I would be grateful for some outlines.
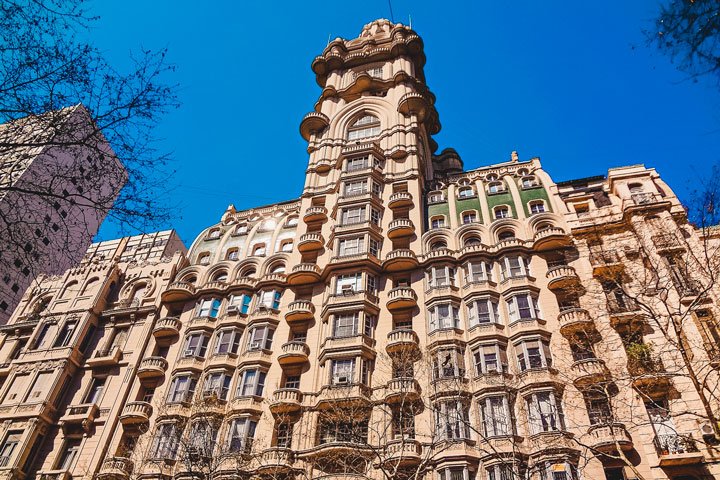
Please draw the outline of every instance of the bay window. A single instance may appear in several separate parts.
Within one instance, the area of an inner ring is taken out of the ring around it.
[[[517,477],[514,472],[513,465],[508,463],[501,463],[490,466],[486,468],[487,480],[512,480]]]
[[[525,257],[519,256],[508,256],[501,259],[500,263],[501,271],[501,279],[504,281],[512,278],[516,278],[530,276],[529,262]]]
[[[492,265],[487,262],[476,260],[468,263],[466,267],[466,275],[465,279],[466,283],[483,282],[492,281]]]
[[[257,309],[266,308],[274,310],[278,310],[279,308],[282,292],[277,290],[265,290],[257,292]]]
[[[338,443],[355,443],[364,444],[367,442],[368,430],[368,419],[361,420],[337,420],[333,421],[329,420],[321,420],[319,428],[319,444]]]
[[[363,180],[358,181],[350,181],[345,183],[344,196],[349,197],[355,196],[363,194],[367,192],[367,181]]]
[[[186,338],[185,345],[183,349],[183,358],[194,357],[204,358],[206,353],[210,338],[208,334],[197,332],[189,334]]]
[[[432,354],[433,380],[449,378],[463,378],[465,375],[464,354],[464,350],[458,347],[452,347],[448,348],[442,348]]]
[[[466,467],[447,467],[449,468],[444,468],[437,471],[438,475],[438,480],[472,480],[474,477],[470,473]]]
[[[210,299],[205,299],[200,301],[197,308],[196,315],[198,317],[206,317],[217,318],[221,304],[221,300],[216,298],[212,298]]]
[[[340,257],[347,256],[358,255],[365,252],[365,246],[364,237],[355,237],[353,238],[345,238],[339,240],[339,247],[338,254]]]
[[[210,372],[206,377],[203,389],[203,397],[207,398],[213,396],[218,399],[226,401],[232,376],[224,371],[219,372]]]
[[[484,433],[485,437],[504,436],[513,435],[510,411],[510,407],[508,399],[505,395],[496,395],[481,399],[480,403]]]
[[[261,397],[263,393],[266,375],[265,371],[257,369],[249,369],[241,372],[236,392],[236,397],[241,397],[256,396]]]
[[[244,314],[248,313],[251,301],[251,296],[246,294],[242,294],[240,295],[234,295],[230,297],[228,308],[228,313],[234,312]]]
[[[526,397],[527,410],[531,434],[564,430],[564,420],[560,400],[553,391],[542,392],[534,393]]]
[[[228,329],[221,329],[216,334],[215,349],[214,354],[236,354],[239,346],[241,331],[235,328]]]
[[[227,445],[230,452],[244,452],[250,450],[257,426],[257,422],[247,417],[241,417],[239,418],[234,418],[231,422],[228,431]]]
[[[358,334],[359,312],[335,314],[333,320],[333,337],[350,337]]]
[[[470,327],[477,325],[484,325],[494,323],[500,323],[500,320],[498,312],[498,302],[491,298],[483,298],[471,301],[467,304],[468,314],[468,319]]]
[[[218,430],[216,426],[212,424],[210,419],[201,419],[194,422],[190,428],[189,447],[192,449],[193,453],[200,455],[205,458],[208,458],[212,455],[217,437]]]
[[[248,332],[248,338],[247,349],[248,351],[271,350],[274,331],[269,325],[259,325],[250,328]]]
[[[539,318],[540,316],[537,306],[537,299],[532,295],[528,293],[520,293],[512,296],[506,299],[508,307],[509,319],[511,323],[517,321],[533,319]]]
[[[433,267],[425,273],[429,288],[435,288],[451,286],[455,286],[455,268],[448,266],[440,266],[436,267]]]
[[[428,310],[430,332],[440,329],[444,329],[459,328],[459,308],[451,304],[447,303],[445,304],[438,304],[431,306]]]
[[[348,294],[363,291],[363,281],[362,276],[364,275],[360,272],[349,274],[339,275],[336,280],[336,287],[335,294]]]
[[[157,430],[153,440],[152,453],[152,459],[174,459],[176,455],[180,436],[181,435],[180,430],[175,423],[163,423],[157,426]]]
[[[490,374],[495,373],[502,373],[507,371],[507,361],[505,347],[497,343],[492,343],[479,346],[473,350],[473,358],[475,365],[476,375]]]
[[[360,207],[353,207],[347,208],[342,210],[341,215],[341,225],[347,225],[358,224],[364,222],[366,218],[366,207],[362,206]]]
[[[531,369],[548,368],[552,363],[552,359],[548,343],[544,340],[536,339],[530,340],[523,340],[514,345],[516,352],[518,363],[518,367],[521,372]]]
[[[438,435],[447,440],[456,440],[469,439],[469,432],[468,409],[461,401],[455,400],[439,401],[435,406],[436,426]]]
[[[353,383],[354,381],[355,359],[340,359],[331,361],[331,385],[348,385]]]
[[[575,480],[578,478],[577,471],[577,467],[567,462],[554,463],[550,462],[544,462],[544,464],[539,467],[540,480]]]
[[[176,403],[187,402],[191,400],[194,394],[197,383],[197,379],[189,375],[181,375],[174,378],[171,383],[168,393],[167,402],[170,403]]]

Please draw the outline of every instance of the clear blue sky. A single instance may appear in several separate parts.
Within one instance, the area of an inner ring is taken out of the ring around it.
[[[521,0],[511,2],[391,0],[395,21],[406,23],[411,15],[413,28],[423,37],[428,61],[426,68],[427,83],[436,96],[443,131],[435,137],[441,148],[453,147],[461,154],[467,169],[503,161],[516,149],[523,160],[537,155],[555,181],[606,173],[608,167],[639,162],[656,168],[683,199],[720,158],[720,94],[709,82],[689,83],[660,52],[646,45],[642,31],[651,27],[659,4],[655,0],[584,2]],[[188,245],[203,228],[218,221],[229,203],[241,209],[298,197],[302,189],[307,158],[305,144],[298,132],[299,120],[311,109],[320,91],[309,66],[331,37],[354,38],[366,22],[390,15],[388,0],[368,0],[364,2],[298,1],[229,1],[141,0],[95,1],[94,13],[102,16],[93,33],[95,41],[121,69],[131,49],[168,47],[171,62],[176,64],[182,107],[168,116],[158,129],[163,148],[173,152],[177,171],[173,194],[166,200],[179,209],[173,224]],[[114,237],[113,229],[105,226],[100,238]]]

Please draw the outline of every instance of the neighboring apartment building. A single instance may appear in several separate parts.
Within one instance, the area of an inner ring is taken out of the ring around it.
[[[71,107],[37,116],[22,118],[0,126],[0,240],[0,324],[5,324],[33,279],[40,274],[60,274],[79,262],[126,180],[125,170],[101,134],[97,133],[91,116],[81,104]]]
[[[332,41],[312,65],[323,94],[299,127],[310,154],[304,190],[298,200],[240,211],[230,206],[219,222],[201,233],[187,252],[163,263],[85,263],[57,280],[41,280],[54,287],[49,314],[35,312],[50,294],[43,290],[29,292],[6,328],[1,354],[7,362],[0,410],[9,412],[0,437],[0,476],[19,478],[37,471],[47,478],[178,479],[240,478],[497,480],[650,479],[710,479],[720,475],[716,449],[720,328],[717,323],[718,231],[692,228],[678,199],[655,171],[639,165],[611,169],[607,176],[555,183],[537,159],[521,160],[515,151],[507,161],[468,171],[452,148],[437,154],[433,136],[440,128],[433,97],[425,85],[423,43],[411,29],[381,19],[364,26],[359,39]],[[93,275],[105,286],[85,307],[104,334],[82,335],[91,323],[73,326],[75,350],[67,350],[64,322],[51,341],[45,317],[68,318],[62,289],[75,280],[80,287]],[[36,393],[39,374],[61,383],[44,360],[57,353],[74,373],[70,385]],[[124,326],[132,328],[122,346],[113,341]],[[57,348],[38,348],[38,338],[58,344]],[[119,287],[118,303],[111,296],[112,281]]]

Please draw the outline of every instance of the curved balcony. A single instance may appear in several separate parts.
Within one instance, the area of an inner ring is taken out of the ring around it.
[[[134,469],[134,465],[133,461],[125,457],[109,457],[104,460],[98,474],[102,478],[109,480],[127,480],[132,474]]]
[[[163,317],[157,321],[153,330],[153,336],[157,339],[168,340],[179,335],[181,324],[177,317]]]
[[[364,384],[352,383],[346,384],[325,386],[317,397],[316,408],[326,408],[333,405],[347,405],[366,406],[372,403],[372,389]]]
[[[593,275],[597,277],[614,276],[624,268],[620,255],[615,251],[599,251],[595,252],[591,252],[589,257],[593,270]]]
[[[397,110],[404,115],[414,114],[418,116],[420,121],[423,121],[430,106],[427,98],[422,94],[415,92],[409,92],[402,96],[399,102]]]
[[[157,356],[152,356],[143,359],[140,363],[137,372],[138,378],[144,383],[153,383],[163,378],[169,364],[165,358]]]
[[[287,277],[288,284],[293,285],[305,285],[315,283],[320,280],[321,274],[320,268],[317,264],[309,263],[302,263],[297,265],[293,266],[292,271]]]
[[[121,423],[125,426],[136,426],[148,424],[153,411],[153,407],[150,403],[142,401],[137,401],[133,402],[130,402],[126,404],[119,418]]]
[[[295,300],[288,305],[285,315],[286,321],[290,323],[312,320],[315,312],[315,308],[311,301],[307,300]]]
[[[574,362],[571,367],[571,371],[574,379],[574,384],[579,389],[590,385],[608,381],[610,378],[610,373],[602,360],[595,358],[590,358]]]
[[[417,401],[420,397],[420,386],[417,380],[413,378],[393,378],[387,383],[385,391],[385,402],[390,403],[405,403]]]
[[[516,389],[521,392],[532,389],[532,388],[548,386],[557,386],[563,384],[558,379],[557,371],[549,368],[532,368],[519,373],[516,377]]]
[[[283,286],[286,282],[287,278],[286,274],[282,273],[268,273],[263,276],[257,280],[257,288],[268,287],[274,285]]]
[[[321,222],[325,222],[327,219],[327,209],[322,206],[310,206],[305,212],[303,219],[306,223]]]
[[[386,453],[384,461],[393,465],[397,464],[400,466],[416,464],[421,461],[422,450],[422,446],[417,440],[409,438],[402,438],[404,439],[395,440],[386,444]]]
[[[527,334],[545,331],[546,320],[535,318],[522,318],[524,319],[517,320],[510,323],[507,328],[508,335],[512,338],[516,338]]]
[[[405,329],[397,329],[390,332],[387,336],[388,340],[386,344],[386,351],[388,354],[415,353],[419,353],[419,340],[417,335],[413,330]]]
[[[423,255],[423,262],[438,261],[448,261],[450,262],[455,261],[455,256],[453,251],[448,248],[436,248],[428,252]]]
[[[248,276],[239,276],[233,283],[233,288],[237,288],[251,290],[257,287],[258,279]]]
[[[298,251],[302,253],[310,252],[320,250],[322,249],[324,244],[324,240],[323,236],[319,233],[312,232],[301,235],[298,241],[297,246]]]
[[[388,202],[388,207],[392,209],[405,208],[411,208],[413,205],[413,201],[412,196],[409,192],[403,191],[399,191],[401,192],[396,192],[391,195]]]
[[[354,462],[360,459],[372,458],[372,450],[365,443],[339,442],[329,442],[320,444],[307,451],[306,454],[311,461],[325,462],[330,461],[337,461],[340,459],[347,462]],[[349,477],[345,475],[330,475],[328,479],[337,480],[349,478],[359,480],[367,477],[360,476],[354,477]],[[315,478],[325,480],[326,477],[317,477]]]
[[[516,238],[509,238],[500,241],[495,244],[495,249],[498,254],[503,253],[506,251],[511,250],[523,248],[525,247],[525,243],[523,240]]]
[[[413,289],[409,287],[397,287],[390,290],[388,293],[387,309],[392,312],[417,307],[417,296]]]
[[[633,441],[623,423],[614,423],[612,424],[591,426],[588,430],[588,440],[585,442],[593,449],[605,453],[611,454],[619,449],[625,451],[633,450]]]
[[[568,338],[579,332],[589,332],[595,330],[595,325],[587,310],[580,308],[572,308],[561,311],[557,318],[560,325],[560,333]]]
[[[546,274],[546,278],[548,279],[548,288],[553,291],[562,289],[566,289],[578,285],[580,280],[574,268],[567,265],[559,265],[549,269]]]
[[[671,381],[660,359],[648,356],[639,358],[628,358],[628,363],[627,365],[634,387],[645,395],[652,397],[666,393],[671,389]]]
[[[213,293],[222,294],[229,288],[229,284],[223,281],[208,281],[196,290],[197,293]]]
[[[382,264],[383,270],[390,272],[396,272],[414,269],[418,267],[419,263],[415,253],[409,249],[397,249],[388,253],[388,254]]]
[[[257,473],[271,476],[275,474],[283,474],[287,472],[292,468],[293,458],[293,453],[291,449],[287,448],[275,447],[263,451],[257,467]]]
[[[562,228],[556,227],[549,227],[537,232],[534,236],[533,248],[537,251],[543,251],[552,250],[570,245],[572,242],[569,236]]]
[[[278,357],[278,363],[281,365],[289,365],[293,364],[304,363],[308,361],[309,351],[309,347],[305,342],[291,341],[282,345],[282,352]]]
[[[411,236],[415,233],[415,228],[413,223],[410,219],[401,218],[391,221],[388,227],[387,234],[387,238],[394,239]]]
[[[471,379],[471,388],[474,393],[484,393],[493,390],[506,390],[510,388],[511,384],[511,376],[503,372],[494,372],[484,373],[476,376]],[[503,370],[506,370],[506,366],[503,366]]]
[[[303,118],[300,125],[300,131],[301,135],[306,141],[310,141],[311,134],[317,133],[325,129],[329,124],[329,119],[325,114],[313,111],[306,114]]]
[[[194,297],[196,290],[195,286],[187,282],[177,281],[170,284],[165,291],[162,292],[161,297],[162,302],[171,302],[186,301]]]
[[[282,388],[274,391],[272,399],[270,403],[270,409],[273,414],[296,412],[300,410],[302,405],[302,395],[301,390],[289,388]]]

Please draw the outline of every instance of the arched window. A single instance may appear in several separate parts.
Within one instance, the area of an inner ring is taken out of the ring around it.
[[[248,230],[248,225],[246,224],[239,224],[235,229],[234,235],[242,235],[247,234]]]
[[[221,233],[220,229],[216,228],[211,230],[210,230],[208,234],[208,239],[216,239],[220,237]]]
[[[95,287],[99,281],[99,279],[97,278],[93,278],[87,282],[83,290],[82,295],[86,295],[91,292],[94,287],[95,289]]]
[[[552,228],[553,225],[549,223],[543,223],[539,225],[538,225],[536,230],[538,232],[546,230],[550,228]]]
[[[293,248],[293,240],[291,239],[287,239],[289,240],[284,240],[281,242],[280,249],[281,252],[291,252]]]
[[[182,281],[186,283],[193,284],[197,281],[197,280],[196,276],[192,275],[188,275],[190,276],[185,277]]]
[[[256,269],[253,267],[248,267],[244,269],[240,272],[240,277],[250,277],[256,274]]]
[[[264,256],[266,253],[266,247],[265,243],[260,243],[255,245],[254,245],[252,249],[252,255],[255,256]]]
[[[510,218],[511,216],[508,206],[499,206],[494,208],[494,215],[495,219],[499,219]]]
[[[474,191],[472,187],[470,186],[463,186],[458,189],[458,197],[461,198],[470,198],[474,196]]]
[[[640,183],[631,183],[627,185],[629,189],[631,194],[642,193],[644,190],[643,185]]]
[[[445,220],[444,216],[435,216],[430,219],[430,224],[431,228],[435,229],[438,228],[444,228],[445,226]]]
[[[503,192],[505,190],[502,182],[493,182],[489,184],[488,185],[488,193],[490,194],[494,194]]]
[[[530,202],[529,206],[530,208],[530,212],[532,215],[542,213],[546,211],[544,201],[540,200],[536,200],[538,201],[534,201]]]
[[[433,250],[438,250],[442,249],[447,248],[447,242],[444,240],[437,240],[430,245],[430,249]]]
[[[498,240],[501,241],[507,240],[515,238],[515,234],[513,230],[511,229],[504,229],[498,233]]]
[[[270,271],[270,273],[274,274],[285,273],[286,269],[286,267],[284,263],[280,262],[271,266]]]
[[[239,249],[237,248],[231,248],[233,249],[229,249],[226,255],[226,259],[231,260],[238,260],[239,256]]]
[[[462,223],[465,224],[469,224],[476,223],[477,221],[477,212],[474,210],[469,210],[471,211],[466,211],[461,213]]]
[[[202,265],[208,265],[210,262],[210,253],[208,252],[202,252],[198,257],[198,263]]]
[[[77,294],[78,287],[78,283],[77,281],[73,281],[68,284],[65,288],[60,296],[60,298],[64,299],[69,298],[75,294]]]
[[[227,280],[228,276],[227,271],[222,270],[222,271],[217,272],[213,277],[213,281],[219,282],[223,282]]]
[[[288,219],[286,223],[286,227],[290,227],[297,226],[298,224],[298,217],[292,217]]]
[[[131,303],[134,305],[138,305],[141,301],[145,294],[146,288],[146,284],[142,283],[144,284],[137,285],[134,289],[131,299]]]
[[[377,136],[380,132],[380,122],[378,118],[372,115],[366,114],[357,120],[348,128],[347,139],[350,140],[357,140]]]
[[[533,176],[526,176],[521,179],[521,185],[523,189],[527,189],[536,187],[538,184],[537,179]]]
[[[481,240],[479,237],[475,236],[466,236],[464,240],[463,244],[465,247],[475,245],[479,245],[481,244]]]

